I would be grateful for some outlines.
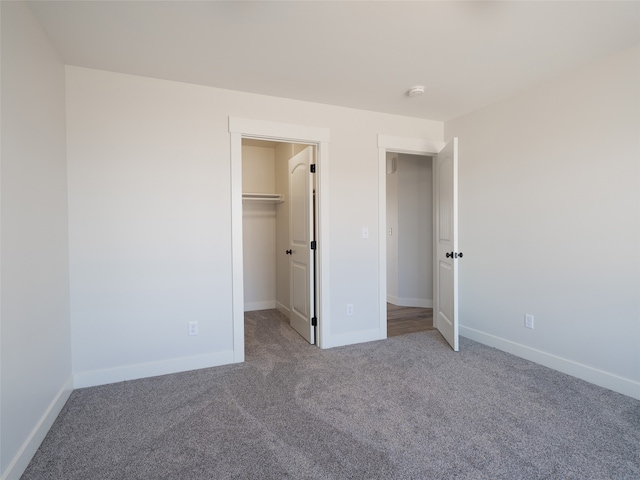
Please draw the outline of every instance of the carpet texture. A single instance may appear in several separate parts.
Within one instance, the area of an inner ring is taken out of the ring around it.
[[[246,363],[75,390],[25,472],[22,479],[156,479],[524,479],[640,479],[640,402],[463,338],[460,353],[452,352],[437,331],[416,333],[376,342],[326,350],[307,345],[275,310],[246,314]]]

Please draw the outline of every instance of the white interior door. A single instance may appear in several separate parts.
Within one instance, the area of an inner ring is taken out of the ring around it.
[[[458,138],[453,138],[434,159],[434,189],[436,205],[435,210],[435,223],[434,235],[435,239],[434,286],[434,318],[435,326],[455,351],[459,350],[458,341],[458,258],[462,256],[458,251],[458,215],[457,192],[458,156]]]
[[[313,239],[313,204],[311,200],[313,189],[313,178],[309,167],[313,162],[313,147],[308,147],[289,160],[289,176],[290,248],[287,252],[290,256],[290,325],[311,344],[315,344],[314,329],[311,319],[313,312],[311,289],[313,284],[314,272],[313,251],[310,244]]]

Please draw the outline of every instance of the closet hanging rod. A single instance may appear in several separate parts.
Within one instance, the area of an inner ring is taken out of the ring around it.
[[[243,202],[248,201],[255,201],[271,203],[282,203],[284,200],[284,196],[280,194],[262,193],[243,193],[242,196]]]

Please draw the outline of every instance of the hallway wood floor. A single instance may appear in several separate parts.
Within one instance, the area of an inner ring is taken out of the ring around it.
[[[402,307],[387,303],[387,336],[389,337],[411,333],[425,331],[433,329],[433,313],[431,308]]]

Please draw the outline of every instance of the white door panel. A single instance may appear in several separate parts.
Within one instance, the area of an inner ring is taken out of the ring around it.
[[[313,179],[309,169],[313,159],[313,147],[308,147],[289,160],[289,195],[290,229],[290,273],[291,311],[290,322],[292,327],[311,344],[315,343],[314,328],[311,321],[312,315],[312,300],[311,291],[313,284],[314,272],[313,251],[310,244],[313,239],[313,205],[311,199],[313,188]]]
[[[458,351],[458,313],[457,304],[458,300],[457,265],[458,252],[457,209],[458,138],[453,138],[435,158],[435,166],[434,185],[436,204],[435,215],[436,267],[435,271],[434,320],[435,326],[455,351]]]

